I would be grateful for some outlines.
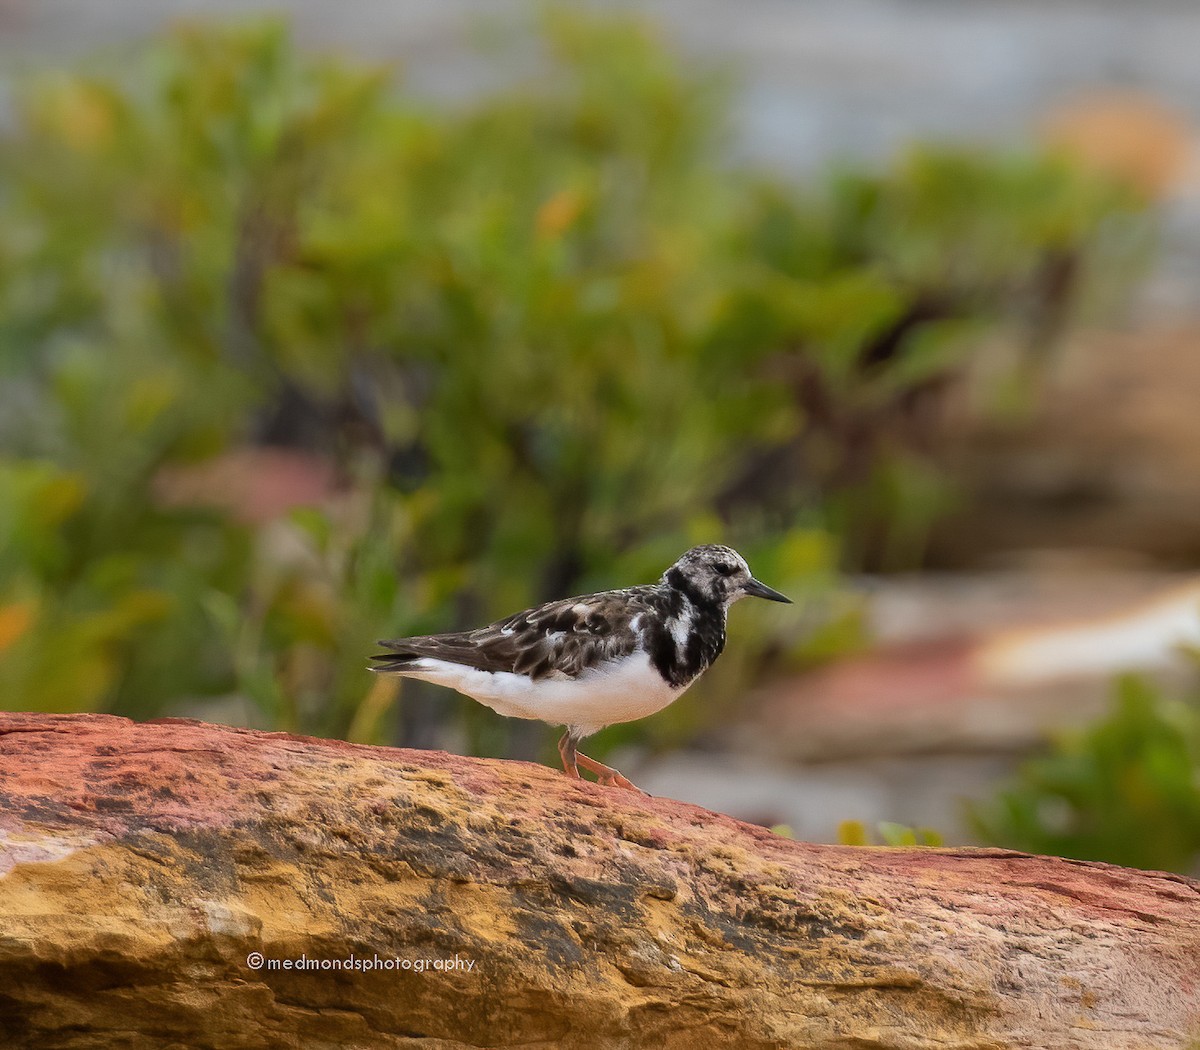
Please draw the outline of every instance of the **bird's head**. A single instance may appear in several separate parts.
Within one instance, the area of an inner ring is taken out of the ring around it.
[[[663,581],[691,596],[726,607],[746,596],[753,596],[790,604],[790,599],[753,578],[745,559],[732,548],[721,545],[705,545],[692,548],[684,554],[664,573]]]

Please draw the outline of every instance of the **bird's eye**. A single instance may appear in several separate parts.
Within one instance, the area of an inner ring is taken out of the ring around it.
[[[714,566],[717,573],[723,576],[730,576],[735,572],[735,568],[732,564],[726,563],[719,563]]]

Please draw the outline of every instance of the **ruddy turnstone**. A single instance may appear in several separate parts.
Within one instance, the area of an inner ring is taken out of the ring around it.
[[[640,719],[661,710],[677,698],[715,661],[724,648],[728,607],[747,595],[790,604],[790,599],[753,578],[745,560],[728,546],[704,545],[688,550],[653,584],[558,600],[524,611],[477,630],[378,642],[389,652],[372,657],[374,671],[415,678],[451,687],[505,716],[539,720],[567,727],[558,745],[566,775],[580,780],[579,766],[596,774],[602,784],[639,790],[619,772],[576,751],[578,742],[608,725]]]

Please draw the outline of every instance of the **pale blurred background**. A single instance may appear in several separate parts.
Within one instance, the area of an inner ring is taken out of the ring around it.
[[[1200,630],[1200,9],[1185,3],[752,0],[536,6],[504,2],[0,2],[0,679],[6,707],[190,716],[378,742],[552,760],[552,730],[504,721],[438,690],[373,682],[362,667],[374,637],[468,627],[552,596],[651,579],[688,543],[723,540],[743,548],[760,578],[800,599],[794,610],[737,608],[727,655],[699,687],[655,720],[606,732],[596,744],[642,786],[816,840],[985,842],[1195,872],[1200,851],[1200,728],[1195,673]]]

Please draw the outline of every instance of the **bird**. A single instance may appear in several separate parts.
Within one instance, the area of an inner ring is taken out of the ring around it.
[[[754,578],[744,558],[729,546],[710,544],[690,548],[653,583],[551,601],[475,630],[379,641],[386,652],[371,656],[371,670],[451,687],[504,716],[542,721],[566,727],[558,745],[564,771],[571,779],[582,779],[579,766],[596,775],[600,784],[641,791],[618,771],[579,752],[578,743],[606,726],[645,718],[667,707],[705,672],[724,650],[728,608],[747,595],[789,604],[792,600]]]

